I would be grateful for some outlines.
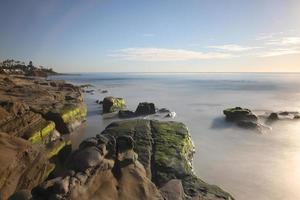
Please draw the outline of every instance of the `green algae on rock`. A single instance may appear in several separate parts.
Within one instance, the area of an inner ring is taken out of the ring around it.
[[[48,120],[54,121],[56,125],[56,129],[62,134],[72,133],[73,129],[74,129],[72,125],[78,122],[80,123],[85,120],[87,113],[87,109],[85,105],[80,104],[76,105],[67,105],[60,109],[55,109],[48,112],[44,117]]]
[[[134,151],[138,153],[138,159],[144,166],[147,172],[147,174],[158,187],[162,186],[172,179],[181,179],[185,194],[190,198],[211,199],[224,199],[228,200],[233,198],[230,194],[224,191],[219,187],[205,183],[194,174],[191,163],[192,158],[194,151],[194,146],[187,128],[183,123],[140,119],[135,119],[111,123],[101,134],[109,136],[108,135],[116,137],[126,135],[132,136],[135,142]]]
[[[47,121],[45,124],[45,126],[36,132],[32,134],[31,135],[28,139],[31,143],[35,144],[43,142],[43,139],[44,141],[46,137],[50,135],[50,133],[54,131],[55,129],[55,123],[51,121]]]
[[[105,97],[103,100],[103,113],[109,113],[124,109],[125,108],[126,108],[125,100],[123,98],[109,97]]]

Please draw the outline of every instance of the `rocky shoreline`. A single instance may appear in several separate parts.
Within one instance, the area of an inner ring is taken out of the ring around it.
[[[1,97],[0,108],[0,163],[6,163],[0,167],[0,199],[121,199],[190,199],[195,200],[234,199],[231,195],[216,186],[207,184],[196,176],[193,171],[192,162],[194,147],[189,131],[184,123],[141,119],[124,120],[110,124],[102,133],[83,141],[77,150],[72,150],[68,135],[72,134],[85,120],[87,110],[82,97],[81,88],[62,81],[49,81],[44,79],[21,76],[0,75],[0,93]],[[148,104],[142,103],[139,107],[152,112],[152,104],[148,109]],[[141,109],[137,109],[136,114],[141,114]]]
[[[59,164],[55,157],[67,147],[71,143],[66,134],[71,133],[84,122],[87,111],[79,88],[63,81],[48,81],[45,79],[22,76],[4,75],[0,74],[0,164],[4,163],[0,167],[0,193],[1,199],[6,199],[13,193],[18,190],[27,189],[32,189],[46,179],[50,174],[54,172]]]

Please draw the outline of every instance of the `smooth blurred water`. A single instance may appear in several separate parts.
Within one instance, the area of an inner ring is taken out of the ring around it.
[[[108,124],[117,119],[103,119],[100,106],[94,103],[97,98],[101,100],[106,96],[124,97],[128,107],[134,111],[139,102],[153,102],[159,108],[165,107],[178,114],[174,120],[184,122],[189,128],[196,147],[196,153],[194,157],[194,168],[196,173],[207,182],[218,185],[232,194],[238,199],[246,200],[251,199],[265,200],[269,199],[278,200],[285,199],[289,200],[300,199],[300,121],[282,121],[272,125],[273,130],[265,134],[259,134],[230,126],[224,122],[222,110],[229,107],[240,106],[249,108],[256,112],[275,111],[300,111],[300,74],[254,73],[203,73],[189,74],[125,73],[98,73],[69,76],[59,76],[54,78],[63,79],[76,84],[90,83],[97,87],[93,89],[104,89],[109,91],[106,95],[97,91],[94,95],[86,94],[85,99],[89,109],[88,114],[87,127],[82,137],[89,137],[101,132]]]

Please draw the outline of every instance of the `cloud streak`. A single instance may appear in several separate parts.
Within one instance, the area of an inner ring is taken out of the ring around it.
[[[132,61],[150,61],[154,62],[161,61],[183,61],[196,60],[219,59],[224,59],[233,57],[233,55],[231,54],[226,53],[210,52],[204,52],[194,51],[182,49],[177,49],[157,48],[124,48],[126,49],[121,49],[116,51],[112,54],[109,55],[111,56]]]
[[[280,56],[284,55],[299,54],[300,52],[300,50],[299,49],[291,48],[287,48],[285,49],[275,49],[268,52],[263,52],[265,53],[260,54],[260,57],[269,57]]]
[[[260,47],[254,47],[242,46],[234,44],[230,44],[226,45],[222,45],[210,46],[208,47],[210,48],[216,49],[224,51],[239,52],[247,51],[259,48]]]
[[[274,39],[270,39],[266,44],[270,45],[283,46],[298,45],[300,45],[300,37],[281,37],[283,38]]]

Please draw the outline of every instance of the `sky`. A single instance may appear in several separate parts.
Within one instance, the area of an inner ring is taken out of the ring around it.
[[[300,72],[300,0],[294,0],[132,0],[0,0],[0,60],[13,59],[28,62],[32,60],[35,65],[41,65],[54,68],[57,72]]]

